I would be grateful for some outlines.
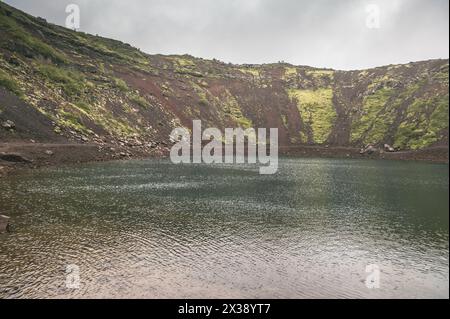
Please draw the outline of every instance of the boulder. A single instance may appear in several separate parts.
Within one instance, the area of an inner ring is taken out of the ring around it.
[[[15,129],[16,126],[14,122],[9,120],[2,122],[2,126],[4,129],[11,130]]]
[[[366,154],[371,155],[377,152],[378,150],[377,148],[372,145],[368,145],[368,146],[362,149],[361,148],[360,154],[364,155]]]
[[[8,216],[0,215],[0,233],[8,231],[9,227],[9,222],[10,218]]]
[[[45,153],[46,155],[50,156],[54,155],[54,152],[50,150],[46,150]]]
[[[384,151],[387,152],[395,152],[395,149],[391,146],[388,144],[384,144]]]

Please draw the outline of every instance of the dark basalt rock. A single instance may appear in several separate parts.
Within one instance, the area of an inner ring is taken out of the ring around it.
[[[7,232],[9,229],[9,222],[10,218],[8,216],[0,215],[0,233]]]
[[[17,154],[10,154],[0,153],[0,160],[7,161],[5,162],[22,163],[32,163],[32,161],[26,158],[21,155]]]

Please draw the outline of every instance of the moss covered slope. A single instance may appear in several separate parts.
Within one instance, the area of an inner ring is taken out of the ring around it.
[[[435,145],[448,145],[448,60],[435,60],[399,65],[394,65],[367,70],[347,72],[296,66],[283,63],[260,65],[236,65],[186,56],[147,55],[139,50],[121,42],[69,30],[49,24],[45,20],[32,17],[0,2],[0,120],[7,120],[8,110],[14,107],[5,96],[12,93],[47,118],[56,137],[84,141],[116,140],[121,141],[137,140],[141,142],[168,141],[169,132],[176,126],[190,126],[193,119],[202,119],[205,125],[219,127],[279,127],[281,145],[319,144],[357,147],[369,144],[389,144],[401,149],[420,149]],[[22,127],[17,127],[18,132],[0,131],[0,139],[19,138]]]

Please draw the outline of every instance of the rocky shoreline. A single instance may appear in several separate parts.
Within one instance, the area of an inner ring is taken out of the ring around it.
[[[164,146],[149,147],[149,148],[140,146],[132,147],[122,146],[114,144],[102,144],[104,145],[92,144],[64,143],[60,144],[50,143],[5,143],[0,145],[0,176],[5,175],[20,169],[34,169],[44,167],[77,164],[93,162],[102,162],[118,160],[136,159],[140,159],[152,157],[163,157],[168,155],[168,148]]]
[[[168,156],[170,151],[167,145],[159,145],[151,147],[105,144],[101,145],[95,144],[82,144],[64,143],[60,144],[50,143],[16,143],[0,143],[0,177],[22,169],[34,169],[44,167],[75,164],[94,162],[102,162],[118,160],[153,158],[163,158]],[[436,163],[449,163],[447,146],[429,148],[415,151],[386,152],[382,149],[375,149],[370,152],[362,153],[360,149],[347,147],[301,146],[294,146],[286,147],[280,146],[280,156],[287,156],[303,158],[338,158],[361,159],[377,159],[411,161],[420,161]]]
[[[280,154],[290,156],[311,158],[309,157],[332,158],[368,159],[389,160],[412,161],[418,161],[434,163],[449,164],[449,148],[446,146],[437,146],[419,150],[397,151],[385,151],[385,148],[371,147],[368,152],[368,148],[363,149],[350,147],[335,147],[313,146],[302,146],[298,147],[280,147]]]

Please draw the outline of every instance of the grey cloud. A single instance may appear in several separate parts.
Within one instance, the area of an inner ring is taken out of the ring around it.
[[[56,1],[52,0],[10,0],[6,2],[36,16],[41,16],[54,23],[63,25],[66,17],[65,8],[68,3],[78,4],[81,9],[81,27],[82,31],[122,40],[150,53],[181,54],[187,53],[204,58],[216,58],[227,62],[242,63],[265,63],[283,60],[294,64],[343,69],[358,69],[376,66],[437,58],[449,58],[449,2],[445,0],[318,0],[311,1],[297,0],[87,0]],[[379,4],[381,11],[381,29],[368,29],[365,24],[367,14],[365,10],[367,4]]]

